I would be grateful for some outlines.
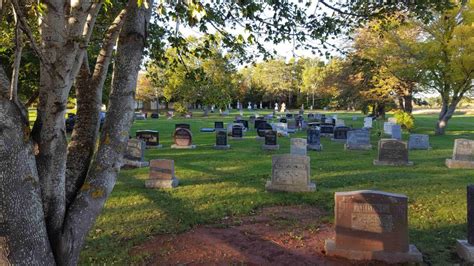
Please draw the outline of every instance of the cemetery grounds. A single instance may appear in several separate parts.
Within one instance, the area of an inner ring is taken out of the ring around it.
[[[371,139],[374,148],[370,151],[344,151],[343,144],[331,142],[329,138],[322,138],[323,152],[308,151],[311,161],[311,180],[316,183],[317,191],[310,193],[270,193],[265,191],[265,182],[271,178],[271,157],[275,154],[289,153],[289,138],[279,137],[280,151],[262,151],[260,142],[255,141],[256,130],[251,130],[246,133],[243,141],[232,141],[229,137],[230,150],[214,150],[215,134],[198,132],[201,127],[213,127],[215,121],[232,122],[238,113],[233,112],[224,118],[215,113],[203,118],[200,113],[191,119],[177,118],[170,120],[164,118],[135,121],[131,131],[133,137],[138,129],[158,130],[164,149],[146,150],[145,160],[164,158],[175,160],[176,175],[180,182],[178,188],[163,190],[145,189],[144,182],[148,175],[148,168],[122,170],[112,193],[89,235],[81,257],[81,264],[100,264],[187,263],[186,258],[174,260],[177,250],[186,240],[198,250],[200,243],[192,236],[203,230],[210,234],[229,236],[229,243],[218,242],[219,245],[252,239],[233,234],[231,230],[235,227],[247,228],[239,232],[265,235],[275,249],[284,251],[285,246],[309,250],[325,260],[321,252],[324,239],[333,236],[334,192],[370,189],[403,194],[409,196],[409,229],[410,243],[415,244],[424,256],[424,261],[429,264],[442,265],[460,263],[455,251],[455,239],[466,239],[466,184],[474,182],[473,171],[464,169],[448,169],[445,165],[445,158],[451,158],[454,139],[461,138],[474,139],[474,115],[457,114],[451,119],[446,136],[433,136],[433,130],[437,116],[433,114],[416,115],[414,133],[429,134],[432,150],[410,151],[409,158],[415,165],[410,167],[373,166],[372,162],[377,154],[378,131],[383,131],[382,122],[374,122]],[[174,124],[179,122],[190,123],[196,150],[178,150],[170,149]],[[339,119],[344,119],[347,126],[362,127],[364,117],[359,113],[337,112]],[[227,263],[239,263],[238,252],[234,251],[234,259],[222,260]],[[305,130],[291,136],[306,138]],[[215,256],[232,256],[232,252],[220,255],[216,250]],[[357,121],[352,121],[352,115],[360,116]],[[188,246],[189,253],[184,255],[193,256],[192,249]],[[408,140],[408,134],[404,131],[403,140]],[[244,119],[248,119],[250,112],[245,112]],[[311,242],[316,237],[319,243]],[[276,254],[266,254],[270,257]]]

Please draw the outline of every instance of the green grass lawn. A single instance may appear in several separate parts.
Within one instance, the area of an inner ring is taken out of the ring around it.
[[[261,151],[261,143],[255,140],[256,131],[248,131],[243,141],[230,141],[231,151],[214,150],[215,135],[211,133],[199,133],[200,127],[213,127],[213,121],[231,122],[236,113],[223,119],[217,116],[167,120],[161,119],[135,122],[131,131],[132,137],[137,129],[152,129],[160,131],[160,139],[165,148],[157,150],[146,150],[146,160],[162,158],[175,160],[176,175],[180,181],[179,187],[171,190],[157,190],[145,189],[144,182],[148,175],[148,168],[121,171],[114,190],[103,211],[89,235],[81,259],[81,264],[120,264],[139,263],[144,257],[132,257],[128,253],[133,246],[138,245],[158,234],[183,232],[197,225],[216,222],[226,216],[250,215],[256,208],[274,205],[305,204],[317,206],[328,211],[327,220],[333,221],[333,192],[366,189],[374,189],[403,194],[409,196],[409,218],[410,240],[424,255],[426,261],[440,265],[460,262],[455,253],[455,239],[466,239],[466,184],[474,182],[474,171],[447,169],[444,164],[445,159],[451,157],[454,138],[474,138],[474,116],[455,116],[450,122],[447,136],[432,136],[436,115],[417,115],[415,133],[430,133],[431,151],[410,151],[410,160],[416,164],[412,167],[396,167],[372,166],[377,151],[344,151],[342,143],[332,143],[329,139],[321,139],[325,149],[321,152],[310,151],[311,163],[311,179],[318,185],[315,193],[265,193],[264,184],[271,176],[271,158],[273,154],[289,153],[289,138],[279,138],[280,150],[272,152]],[[195,150],[171,150],[173,125],[179,122],[191,123],[194,141],[197,146]],[[357,122],[351,120],[353,113],[338,113],[339,117],[345,120],[347,125],[361,127],[363,123],[362,114]],[[372,130],[372,144],[376,147],[377,141],[376,130]],[[305,137],[305,132],[299,132],[292,137]],[[405,131],[403,138],[407,140],[408,136]],[[374,127],[384,128],[375,123]]]

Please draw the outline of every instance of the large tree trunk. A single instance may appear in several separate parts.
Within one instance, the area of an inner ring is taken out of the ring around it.
[[[1,212],[0,219],[0,265],[16,264],[33,265],[51,265],[55,263],[46,230],[41,200],[41,194],[32,143],[30,137],[30,130],[25,110],[15,102],[8,99],[8,87],[3,86],[9,83],[1,66],[0,67],[0,102],[0,157],[0,208]]]
[[[452,117],[460,100],[461,99],[455,98],[454,97],[449,105],[447,100],[443,100],[443,103],[441,111],[439,115],[438,121],[437,121],[435,129],[435,135],[444,135],[448,122]]]
[[[403,97],[404,101],[404,111],[410,114],[413,112],[413,97],[411,94]]]
[[[126,148],[130,128],[133,118],[135,90],[147,33],[147,27],[151,14],[152,3],[138,5],[137,1],[132,1],[129,11],[125,17],[125,22],[121,31],[117,47],[117,53],[114,65],[114,71],[112,85],[112,89],[109,100],[109,108],[103,129],[97,154],[91,166],[86,179],[80,190],[69,208],[64,225],[61,245],[60,264],[73,265],[77,264],[82,247],[88,232],[102,209],[106,199],[110,194],[115,184],[117,175],[121,167],[123,154]]]

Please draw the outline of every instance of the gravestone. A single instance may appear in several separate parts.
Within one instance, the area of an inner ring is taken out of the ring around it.
[[[134,120],[146,120],[146,117],[144,113],[139,112],[135,112],[134,115]]]
[[[136,137],[136,139],[140,139],[146,142],[146,148],[162,148],[162,146],[159,142],[159,132],[154,130],[137,130],[135,135]]]
[[[232,139],[237,140],[235,139],[239,140],[243,139],[243,126],[242,126],[239,124],[234,124],[232,127]]]
[[[320,127],[321,125],[321,123],[319,122],[311,122],[307,124],[308,129],[309,128]]]
[[[392,126],[397,124],[389,122],[384,122],[384,133],[388,135],[391,135],[392,133]]]
[[[301,155],[306,156],[307,154],[307,140],[302,138],[291,138],[290,141],[290,154],[295,155]]]
[[[175,131],[173,135],[174,143],[171,147],[171,148],[176,149],[192,149],[196,148],[196,146],[192,144],[192,134],[190,130],[186,128],[178,127]]]
[[[248,129],[249,123],[249,121],[247,120],[240,119],[233,122],[236,123],[242,124],[245,130]]]
[[[453,155],[452,159],[446,159],[446,164],[448,168],[457,168],[470,169],[474,169],[474,141],[466,139],[456,139],[454,144]]]
[[[152,119],[158,119],[159,117],[159,113],[152,113],[151,116]]]
[[[410,134],[409,139],[408,146],[410,150],[426,150],[431,149],[429,142],[429,136],[425,134]]]
[[[263,119],[258,119],[254,121],[254,128],[257,130],[261,124],[263,124],[267,122]]]
[[[287,119],[289,119],[293,118],[293,114],[289,113],[287,113],[286,116]]]
[[[149,179],[145,181],[145,188],[173,188],[178,186],[179,182],[175,175],[174,164],[174,160],[160,159],[150,160]]]
[[[414,245],[409,245],[408,224],[408,209],[407,204],[408,198],[404,195],[383,192],[370,190],[361,190],[363,191],[340,192],[335,192],[335,240],[326,240],[325,245],[326,255],[344,257],[353,260],[363,260],[368,261],[372,260],[381,261],[392,264],[397,263],[407,263],[412,262],[419,263],[423,262],[423,258],[421,254]]]
[[[251,115],[249,118],[249,124],[251,125],[255,125],[254,122],[255,124],[256,116],[255,115]]]
[[[342,126],[338,126],[340,127],[335,127],[334,130],[333,138],[330,140],[338,142],[344,142],[344,144],[347,140],[347,135],[349,130],[350,132],[350,128],[348,127]]]
[[[378,159],[374,160],[373,163],[375,165],[400,166],[410,166],[414,163],[408,160],[408,147],[407,142],[402,141],[393,139],[381,139],[378,143]]]
[[[332,137],[334,133],[334,126],[330,125],[324,125],[324,124],[320,126],[320,130],[321,136],[326,137]]]
[[[277,132],[273,130],[266,130],[265,133],[265,141],[263,146],[262,144],[262,149],[267,150],[277,150],[279,149],[279,145],[277,143]]]
[[[317,127],[309,127],[307,131],[307,149],[310,150],[314,150],[318,151],[322,150],[322,145],[320,139],[320,135],[321,133],[319,128]]]
[[[391,126],[391,138],[394,139],[401,140],[402,138],[402,130],[400,125],[397,125],[395,124]]]
[[[147,167],[150,164],[144,160],[144,152],[146,148],[146,142],[140,139],[129,139],[127,143],[127,146],[126,151],[123,158],[123,165],[124,167],[133,168]]]
[[[265,136],[265,132],[269,130],[273,130],[272,126],[266,122],[262,123],[260,123],[258,128],[257,129],[257,134],[256,139],[259,140],[264,140]]]
[[[315,115],[312,113],[308,113],[307,116],[308,119],[315,119]]]
[[[312,192],[316,190],[316,185],[310,181],[310,157],[306,156],[286,154],[284,155],[274,155],[272,158],[272,175],[271,180],[267,181],[265,188],[268,191],[276,191],[299,192]]]
[[[471,264],[474,264],[474,185],[468,185],[467,188],[467,240],[457,240],[457,252],[459,256],[465,261]]]
[[[369,128],[369,129],[373,127],[373,121],[372,117],[365,117],[364,120],[364,128]]]
[[[224,150],[225,149],[229,149],[230,147],[230,146],[227,141],[227,134],[226,130],[222,129],[218,129],[220,130],[216,130],[216,142],[214,146],[214,149]]]
[[[330,125],[334,125],[335,121],[333,124],[334,119],[333,121],[333,118],[325,118],[324,120],[324,124]]]
[[[182,128],[188,129],[189,130],[191,129],[190,124],[186,123],[177,123],[179,124],[175,124],[175,129]]]
[[[368,150],[372,149],[372,145],[370,143],[370,131],[365,129],[356,129],[358,130],[353,130],[348,132],[347,139],[347,141],[345,145],[345,149],[350,150]]]
[[[296,120],[294,119],[289,119],[287,123],[288,127],[288,133],[295,133],[297,128],[296,125]]]
[[[341,119],[337,119],[339,120],[336,120],[335,125],[336,127],[345,126],[345,121]]]
[[[224,122],[219,121],[215,121],[217,122],[214,122],[214,128],[215,130],[220,129],[224,129]]]
[[[288,119],[287,121],[287,118],[280,118],[279,121],[281,123],[287,123]]]

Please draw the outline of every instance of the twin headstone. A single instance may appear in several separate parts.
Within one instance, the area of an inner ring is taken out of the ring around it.
[[[398,166],[410,166],[414,163],[408,160],[408,146],[406,142],[394,139],[381,139],[378,144],[378,158],[372,162],[375,165]]]
[[[165,159],[156,159],[150,161],[149,179],[145,181],[145,188],[173,188],[177,186],[179,182],[175,175],[174,166],[174,161]]]
[[[267,181],[266,186],[265,185],[267,191],[276,191],[299,192],[310,192],[315,191],[316,185],[310,181],[310,157],[301,155],[284,154],[286,155],[274,155],[272,158],[272,175],[271,180]]]
[[[456,139],[454,144],[453,155],[452,159],[446,159],[446,167],[451,168],[474,169],[474,141],[466,139]]]
[[[343,257],[353,260],[376,260],[388,263],[405,263],[410,262],[421,263],[423,260],[422,255],[415,246],[409,244],[408,227],[408,212],[407,203],[408,199],[405,195],[395,194],[378,191],[365,190],[363,191],[341,192],[335,192],[335,240],[326,240],[325,249],[327,255]]]

